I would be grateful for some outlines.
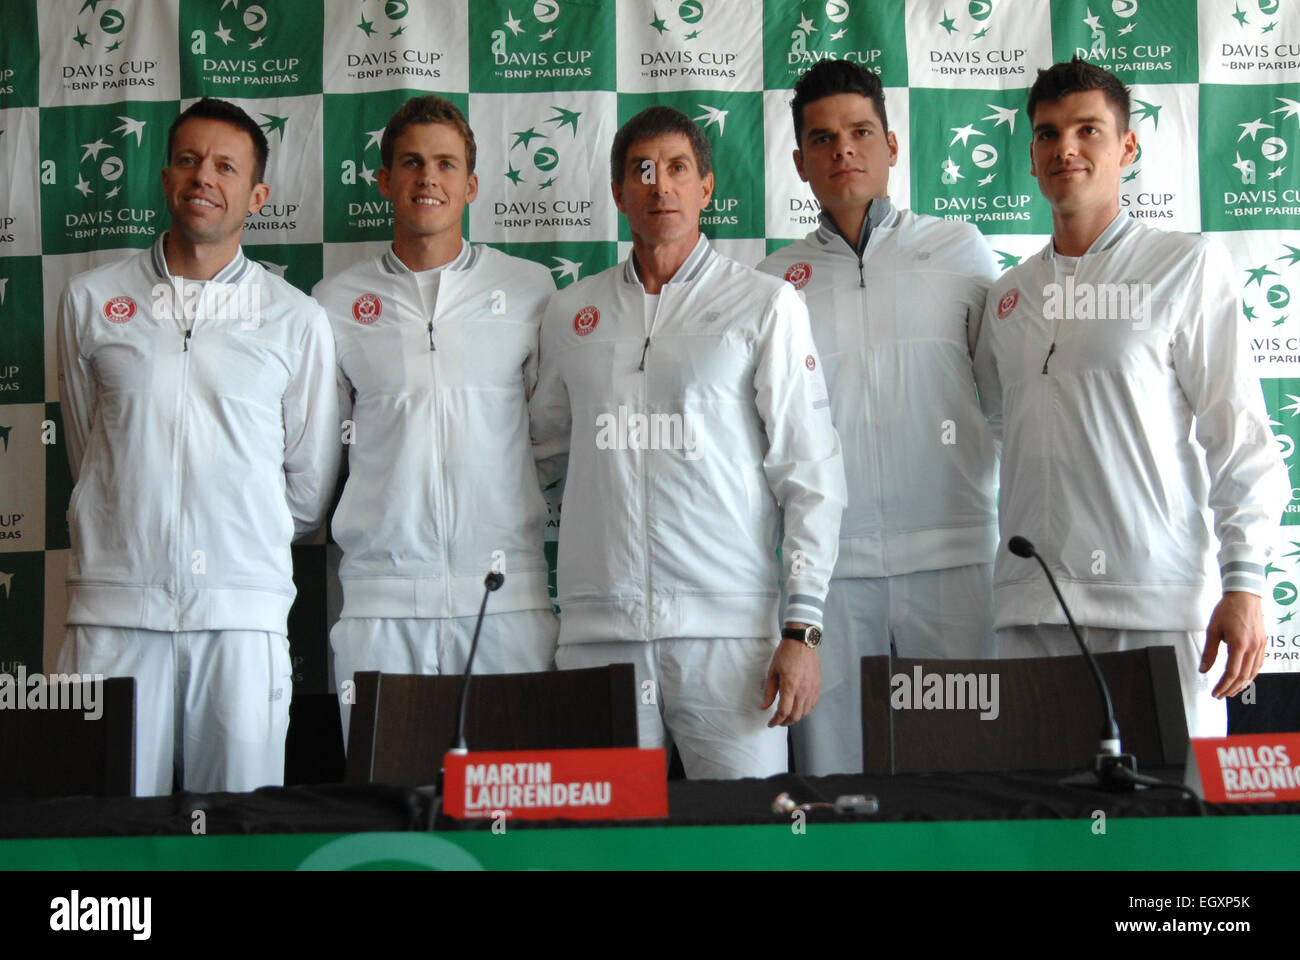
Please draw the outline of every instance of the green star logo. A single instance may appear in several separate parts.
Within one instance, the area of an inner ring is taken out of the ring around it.
[[[573,134],[576,138],[578,127],[578,120],[580,116],[580,112],[572,111],[567,110],[558,106],[552,106],[558,112],[555,117],[548,118],[546,122],[557,124],[557,129],[561,128],[566,125],[572,126]]]
[[[281,142],[283,142],[287,117],[264,114],[261,114],[264,121],[258,125],[266,132],[268,139],[272,133],[278,133],[280,137]]]

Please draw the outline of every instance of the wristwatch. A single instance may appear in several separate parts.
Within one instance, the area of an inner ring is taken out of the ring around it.
[[[822,642],[822,632],[820,628],[813,626],[800,628],[785,627],[782,631],[782,638],[800,641],[810,648],[817,648]]]

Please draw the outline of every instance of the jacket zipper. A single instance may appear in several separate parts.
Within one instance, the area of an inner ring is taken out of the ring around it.
[[[433,302],[433,314],[428,318],[427,325],[429,343],[430,395],[434,433],[434,448],[437,458],[430,476],[436,486],[436,494],[438,517],[438,531],[441,538],[441,549],[443,562],[442,577],[444,585],[445,609],[449,612],[452,608],[452,597],[449,543],[450,532],[447,525],[447,508],[443,466],[446,462],[444,437],[441,419],[442,411],[440,383],[436,373],[436,348],[433,332],[438,300],[449,277],[445,274],[439,278],[439,286]],[[416,303],[423,303],[418,282],[412,274],[411,280],[416,286]]]
[[[1057,343],[1059,336],[1061,319],[1059,315],[1053,321],[1052,334],[1048,352],[1045,357],[1041,372],[1042,376],[1048,374],[1050,361],[1057,349]],[[1061,273],[1058,260],[1053,259],[1054,278],[1057,285],[1061,287]],[[1079,270],[1076,264],[1076,275]]]
[[[647,639],[652,638],[654,614],[649,534],[649,510],[648,449],[637,450],[641,465],[643,553],[645,575],[646,603],[646,629]],[[646,359],[652,331],[663,308],[663,296],[666,284],[661,289],[655,314],[647,328],[640,363],[638,369],[642,374],[642,411],[648,415],[649,386]],[[641,307],[644,315],[644,299]]]
[[[1053,491],[1052,448],[1057,430],[1053,427],[1047,430],[1045,436],[1046,449],[1044,463],[1049,465],[1045,471],[1045,504],[1053,503]],[[1051,340],[1042,369],[1043,376],[1048,373],[1048,365],[1057,348],[1057,342],[1059,338],[1061,318],[1059,314],[1053,321]],[[1049,381],[1048,413],[1049,425],[1055,421],[1057,410],[1055,384]],[[1044,532],[1049,552],[1047,556],[1056,556],[1055,532],[1049,519]],[[1053,259],[1055,281],[1059,286],[1062,281],[1059,259]],[[1076,275],[1079,268],[1076,264]]]
[[[184,487],[183,469],[184,463],[183,453],[186,433],[186,401],[188,390],[188,372],[190,347],[194,330],[204,297],[200,295],[194,318],[187,318],[182,314],[181,321],[189,325],[184,329],[182,344],[182,362],[179,388],[177,392],[177,421],[176,436],[173,453],[173,470],[175,478],[175,518],[174,522],[175,552],[175,607],[173,613],[173,628],[177,631],[182,630],[180,596],[183,588],[185,564],[184,560],[182,522]],[[178,302],[183,304],[185,300],[182,280]]]

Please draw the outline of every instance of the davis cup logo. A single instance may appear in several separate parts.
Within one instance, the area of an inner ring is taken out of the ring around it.
[[[131,297],[123,295],[115,297],[107,301],[103,307],[103,314],[110,322],[122,324],[128,322],[135,315],[136,309],[135,301]]]
[[[797,291],[806,286],[811,277],[812,271],[810,264],[803,262],[798,262],[790,266],[784,274],[784,279],[795,287]]]
[[[364,325],[369,325],[375,322],[382,314],[382,303],[380,298],[373,294],[364,294],[355,300],[352,309],[352,313],[356,321]]]
[[[597,307],[589,305],[578,311],[574,318],[574,331],[579,336],[586,336],[594,330],[598,322],[600,314]]]
[[[1019,294],[1018,289],[1012,289],[1002,296],[998,304],[997,313],[999,319],[1004,320],[1012,313],[1018,302]]]

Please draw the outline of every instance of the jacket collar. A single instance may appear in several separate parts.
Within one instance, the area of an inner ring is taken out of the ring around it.
[[[715,254],[705,236],[701,233],[696,245],[668,283],[688,283],[696,279]],[[636,256],[633,252],[624,263],[623,272],[623,282],[643,288],[643,284],[637,273],[634,261]]]
[[[452,260],[435,269],[453,271],[460,271],[469,269],[477,261],[479,249],[463,238],[460,250]],[[390,274],[397,275],[414,273],[394,254],[391,245],[380,258],[382,270]]]
[[[237,249],[235,257],[211,278],[213,282],[228,283],[239,283],[252,268],[253,264],[244,254],[242,246]],[[150,263],[158,279],[169,281],[175,279],[170,273],[165,258],[165,242],[169,231],[161,234],[150,249],[149,254]]]
[[[1121,210],[1090,246],[1083,256],[1102,252],[1108,250],[1117,244],[1124,234],[1134,227],[1136,223],[1127,210]],[[1054,238],[1047,243],[1042,260],[1047,261],[1062,256],[1055,251]]]
[[[865,251],[872,230],[879,226],[887,228],[894,226],[899,218],[899,214],[888,197],[873,199],[870,203],[858,236],[856,246],[843,234],[830,216],[823,210],[819,215],[819,226],[814,235],[822,246],[827,246],[840,239],[859,255]]]

